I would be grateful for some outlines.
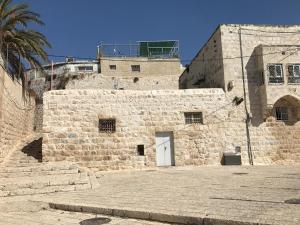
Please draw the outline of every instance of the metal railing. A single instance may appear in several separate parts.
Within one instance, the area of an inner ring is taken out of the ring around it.
[[[167,41],[140,41],[136,43],[130,44],[111,44],[101,43],[98,47],[98,57],[137,57],[160,58],[179,58],[179,41],[173,40],[169,40],[171,41],[165,40]]]
[[[288,78],[288,83],[291,84],[300,84],[300,77],[290,76]]]
[[[269,83],[272,84],[279,84],[284,83],[284,78],[282,77],[269,77]]]

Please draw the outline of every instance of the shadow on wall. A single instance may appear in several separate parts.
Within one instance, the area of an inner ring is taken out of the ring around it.
[[[251,122],[252,126],[258,127],[258,126],[264,122],[263,116],[262,113],[262,97],[260,91],[260,87],[263,83],[263,78],[260,70],[258,69],[257,56],[254,49],[246,65],[246,75],[245,73],[246,79],[246,85],[248,85],[248,94],[249,98],[250,112],[252,116]]]
[[[40,162],[42,162],[42,138],[39,139],[34,141],[25,146],[22,150],[22,152],[29,156],[33,157],[39,161]]]

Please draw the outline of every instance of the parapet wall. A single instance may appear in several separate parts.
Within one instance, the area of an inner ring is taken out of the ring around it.
[[[74,79],[70,80],[66,86],[66,89],[108,89],[113,90],[113,89],[136,90],[163,90],[168,89],[166,90],[175,89],[173,90],[179,89],[179,84],[178,80],[180,75],[166,75],[144,76],[138,76],[140,75],[124,77],[126,76],[109,76],[101,74],[84,74],[86,75],[78,76]]]
[[[5,71],[0,65],[0,162],[2,162],[5,157],[9,152],[13,150],[20,140],[33,132],[34,122],[35,101],[33,97],[29,97],[28,92],[22,93],[22,86],[17,81],[12,79]]]

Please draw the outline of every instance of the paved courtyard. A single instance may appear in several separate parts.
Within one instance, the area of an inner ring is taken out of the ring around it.
[[[83,211],[91,213],[107,214],[114,216],[122,216],[163,222],[190,223],[218,225],[225,224],[271,224],[294,225],[300,224],[300,204],[290,204],[286,201],[294,203],[300,198],[300,166],[277,166],[233,167],[179,167],[137,171],[99,172],[97,176],[101,186],[94,190],[75,192],[60,193],[31,197],[2,198],[2,201],[22,201],[27,200],[51,203],[54,208],[72,211]]]

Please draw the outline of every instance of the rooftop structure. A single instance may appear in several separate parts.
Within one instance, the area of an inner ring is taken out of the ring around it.
[[[98,47],[98,57],[136,57],[159,58],[179,58],[179,41],[175,40],[163,40],[159,41],[139,41],[133,44],[111,44],[101,43]]]

